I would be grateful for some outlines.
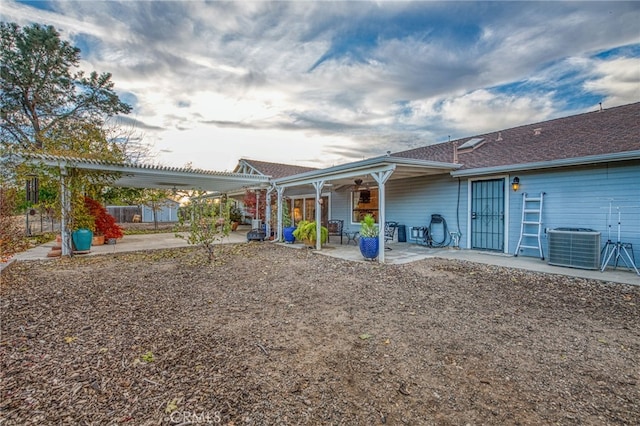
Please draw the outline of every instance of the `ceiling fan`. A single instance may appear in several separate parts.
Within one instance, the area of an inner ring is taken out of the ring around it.
[[[358,178],[354,180],[354,184],[350,185],[345,185],[338,189],[341,191],[368,191],[369,189],[369,183],[364,183],[363,185],[363,180]]]

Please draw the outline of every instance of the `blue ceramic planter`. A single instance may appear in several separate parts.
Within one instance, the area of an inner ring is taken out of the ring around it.
[[[379,251],[379,241],[378,237],[363,237],[361,236],[359,240],[359,247],[362,255],[367,259],[374,259],[378,257]]]
[[[78,229],[72,233],[72,239],[75,251],[89,251],[90,249],[93,237],[93,232],[88,229]]]
[[[292,233],[296,230],[296,227],[286,227],[284,228],[283,229],[283,235],[285,243],[289,243],[290,244],[295,242],[295,238]]]

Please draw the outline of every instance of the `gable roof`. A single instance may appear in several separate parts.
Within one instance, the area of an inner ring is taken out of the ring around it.
[[[637,152],[640,150],[640,102],[632,104],[517,127],[427,146],[391,154],[398,157],[456,163],[462,164],[461,170],[479,169],[505,166],[562,161],[569,163],[571,159]],[[482,139],[482,143],[465,149],[460,149],[464,144],[474,140]]]
[[[316,168],[308,167],[277,163],[266,162],[247,159],[240,159],[233,173],[243,173],[247,174],[267,176],[275,179],[298,174],[316,170],[319,170]]]

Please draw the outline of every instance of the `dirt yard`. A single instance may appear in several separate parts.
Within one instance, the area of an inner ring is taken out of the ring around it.
[[[0,425],[48,424],[143,425],[172,424],[281,425],[313,424],[334,425],[443,425],[640,424],[640,288],[454,261],[428,260],[399,266],[349,262],[266,243],[223,246],[214,266],[206,265],[203,252],[190,249],[134,253],[15,264],[3,273],[1,286]]]

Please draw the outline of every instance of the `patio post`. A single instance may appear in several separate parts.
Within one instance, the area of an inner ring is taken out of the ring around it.
[[[277,214],[277,229],[275,241],[280,241],[282,238],[283,216],[282,213],[282,203],[283,197],[284,187],[275,187],[277,195],[277,207],[278,205]]]
[[[271,235],[271,194],[274,188],[270,187],[266,189],[265,204],[266,204],[265,209],[265,229],[266,233],[265,238],[269,239]]]
[[[322,207],[321,202],[321,192],[325,181],[323,180],[313,182],[313,185],[316,191],[315,210],[316,232],[316,249],[321,251],[321,244],[322,246],[321,237],[321,211]]]
[[[395,169],[384,171],[371,173],[371,175],[378,184],[379,185],[378,196],[378,223],[380,231],[378,236],[379,242],[379,252],[378,259],[379,263],[385,263],[385,251],[384,247],[385,241],[385,235],[383,229],[386,218],[386,213],[385,209],[386,205],[385,192],[385,184]]]
[[[72,252],[71,241],[71,236],[68,225],[69,217],[68,217],[71,210],[71,204],[70,195],[67,183],[67,170],[65,165],[60,165],[61,199],[61,235],[62,245],[61,256],[71,256]]]

